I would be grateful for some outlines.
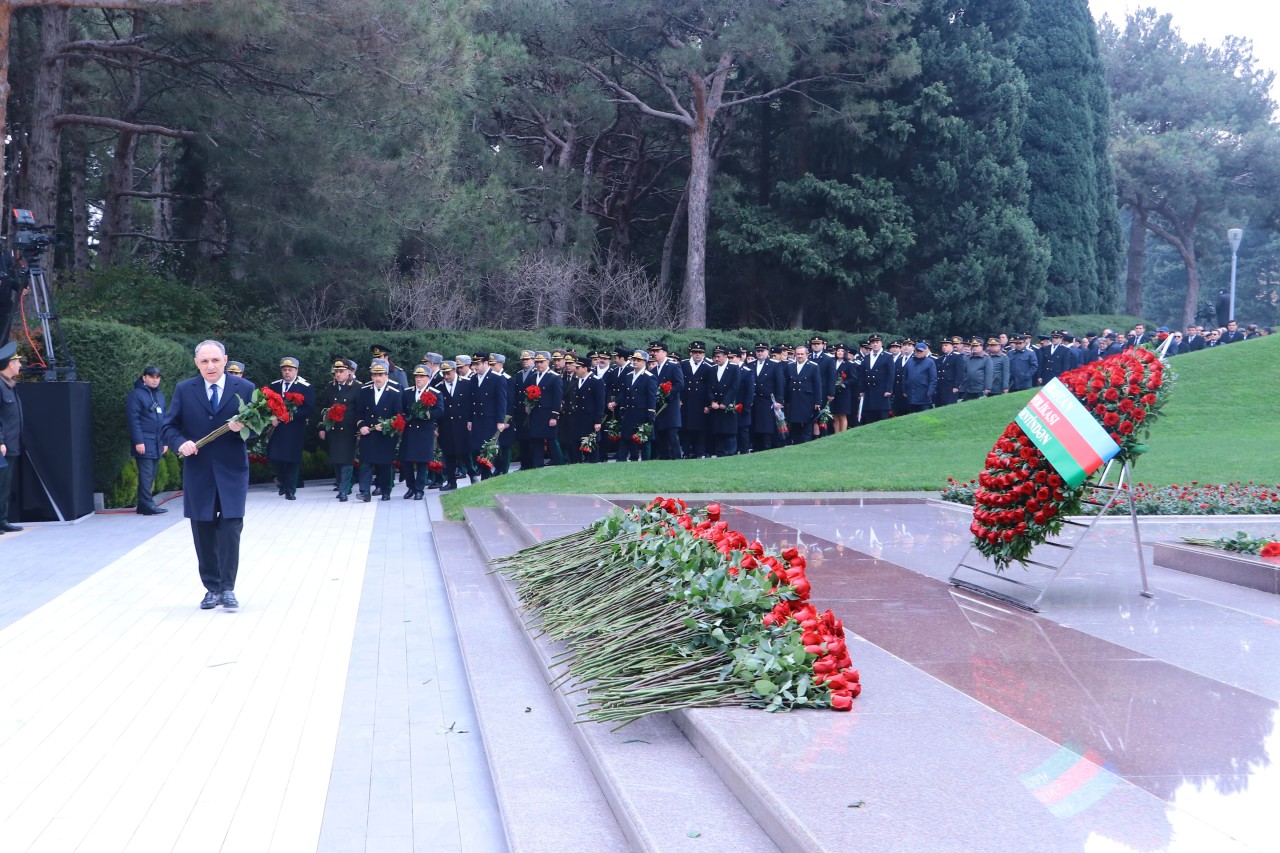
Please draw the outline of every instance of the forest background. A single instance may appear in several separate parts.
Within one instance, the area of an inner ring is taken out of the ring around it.
[[[349,327],[381,330],[798,328],[888,330],[927,336],[1033,329],[1042,316],[1124,313],[1161,323],[1224,322],[1231,256],[1225,229],[1243,227],[1236,314],[1243,322],[1276,323],[1280,267],[1280,150],[1270,72],[1259,68],[1247,39],[1189,45],[1170,18],[1145,9],[1122,21],[1094,21],[1084,0],[591,0],[0,0],[0,49],[9,40],[4,207],[25,207],[63,236],[51,264],[64,316],[116,320],[159,332],[288,334]]]

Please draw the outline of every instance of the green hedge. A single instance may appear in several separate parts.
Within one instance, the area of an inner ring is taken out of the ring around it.
[[[1123,315],[1067,315],[1069,316],[1042,317],[1035,330],[1038,334],[1048,334],[1057,329],[1064,329],[1077,337],[1090,332],[1100,333],[1108,328],[1120,335],[1127,335],[1139,321],[1143,323],[1152,335],[1159,324],[1138,317]]]
[[[130,457],[121,470],[112,485],[104,491],[104,507],[110,508],[136,507],[136,493],[138,485],[138,472],[136,459]],[[161,458],[157,467],[155,481],[153,485],[153,495],[182,489],[182,471],[181,464],[175,453],[169,452]]]
[[[161,387],[168,399],[176,382],[195,373],[192,352],[172,340],[121,324],[99,321],[66,318],[60,322],[76,365],[78,380],[91,383],[94,468],[94,490],[106,492],[116,487],[119,476],[131,459],[129,434],[125,408],[127,396],[146,364],[159,366],[163,376]]]

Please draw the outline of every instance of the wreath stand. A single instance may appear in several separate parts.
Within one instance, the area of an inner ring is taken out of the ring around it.
[[[1111,461],[1098,477],[1085,483],[1082,505],[1096,508],[1094,514],[1086,519],[1070,518],[1064,520],[1062,532],[1036,548],[1025,562],[1028,578],[1035,572],[1038,580],[1021,580],[1010,575],[1011,566],[1002,573],[971,544],[949,577],[950,585],[993,598],[1030,612],[1039,612],[1039,605],[1053,583],[1074,557],[1078,548],[1096,524],[1114,504],[1123,499],[1128,505],[1142,586],[1141,595],[1148,598],[1154,597],[1149,589],[1144,555],[1133,494],[1131,473],[1128,462],[1118,465]],[[1063,541],[1069,530],[1076,534],[1071,541]],[[1065,556],[1055,564],[1053,557],[1060,554]],[[1003,586],[1003,591],[994,587],[997,583]]]

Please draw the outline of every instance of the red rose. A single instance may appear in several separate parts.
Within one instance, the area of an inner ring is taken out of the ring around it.
[[[713,521],[717,521],[720,519],[721,511],[721,506],[717,503],[711,503],[706,508],[709,518]]]
[[[1131,414],[1131,417],[1136,421],[1140,422],[1145,419],[1147,412],[1141,408],[1135,408]]]
[[[420,402],[427,407],[432,407],[436,405],[437,401],[436,395],[431,390],[424,390],[420,398]]]
[[[1128,421],[1124,421],[1119,425],[1118,429],[1121,435],[1130,435],[1134,430],[1134,426],[1132,422]]]
[[[845,692],[832,694],[831,699],[831,706],[833,710],[840,711],[846,711],[851,710],[852,704],[852,698],[851,692]]]
[[[525,392],[526,399],[530,401],[536,401],[540,399],[541,395],[540,387],[536,385],[531,385],[526,387]]]
[[[1126,398],[1119,401],[1118,407],[1121,412],[1126,413],[1132,412],[1135,404],[1131,398]]]
[[[1267,543],[1260,549],[1259,556],[1269,559],[1280,558],[1280,542],[1273,541]]]
[[[1108,388],[1103,395],[1104,399],[1109,402],[1114,402],[1119,399],[1119,392],[1114,388]]]
[[[1102,419],[1105,426],[1110,427],[1115,426],[1120,420],[1118,415],[1114,412],[1107,412]]]
[[[667,395],[671,393],[673,387],[672,382],[668,381],[662,383],[659,387],[662,394]]]

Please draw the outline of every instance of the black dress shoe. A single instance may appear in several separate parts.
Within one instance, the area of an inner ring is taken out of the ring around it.
[[[440,487],[439,491],[442,493],[452,491],[457,489],[458,487],[456,483],[450,483]]]
[[[239,604],[233,591],[228,590],[223,592],[221,595],[221,604],[226,609],[237,609]]]
[[[390,493],[385,493],[381,495],[381,501],[389,501],[393,498]]]
[[[345,495],[340,493],[336,496],[339,502],[347,502],[349,498]]]
[[[413,499],[416,494],[415,490],[409,490],[403,495],[403,499],[408,500]]]
[[[364,502],[371,502],[371,495],[366,493],[362,493],[360,496],[360,500]]]
[[[23,527],[5,522],[6,523],[0,524],[0,531],[7,532],[19,532],[23,530]]]
[[[440,484],[434,484],[434,483],[428,485],[428,489],[434,490],[439,489],[441,488]]]
[[[296,500],[296,495],[292,494],[286,494],[285,496],[286,500]]]
[[[207,592],[200,604],[200,608],[205,610],[214,608],[219,604],[220,598],[219,594],[212,592]]]
[[[424,491],[418,491],[414,493],[413,499],[420,501],[424,499]]]

